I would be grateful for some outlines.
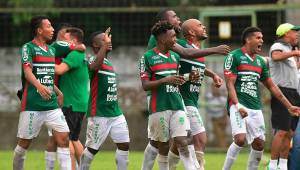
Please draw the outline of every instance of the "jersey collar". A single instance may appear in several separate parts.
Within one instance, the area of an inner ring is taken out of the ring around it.
[[[165,54],[161,53],[156,47],[152,49],[154,50],[153,51],[160,56],[164,58],[168,58],[170,56],[170,52],[169,51]]]
[[[193,48],[198,49],[200,48],[193,43],[191,42],[193,41],[187,40],[188,44],[192,46]]]
[[[33,45],[34,44],[40,48],[44,51],[47,52],[48,51],[48,47],[47,44],[45,49],[39,45],[39,44],[34,38],[32,41]]]
[[[252,62],[256,59],[256,53],[253,58],[246,52],[246,48],[245,47],[241,47],[240,49],[245,56],[249,58]]]

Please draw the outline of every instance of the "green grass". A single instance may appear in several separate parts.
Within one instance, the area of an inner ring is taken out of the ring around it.
[[[111,151],[100,151],[95,158],[91,166],[91,170],[115,170],[116,168],[114,157],[115,152]],[[26,158],[25,165],[25,170],[41,170],[45,169],[44,155],[44,151],[29,151]],[[206,170],[221,170],[226,153],[206,153],[205,157],[206,161]],[[13,151],[0,151],[0,170],[8,170],[12,169],[12,165]],[[128,170],[138,170],[140,169],[143,157],[143,152],[130,152],[129,159],[130,159],[129,166]],[[248,156],[247,152],[241,152],[232,169],[233,170],[241,170],[246,169]],[[261,162],[259,170],[264,170],[265,165],[268,160],[268,154],[265,154]],[[182,164],[180,164],[177,170],[184,170]],[[158,170],[157,162],[155,163],[154,170]],[[56,164],[56,169],[58,169]]]

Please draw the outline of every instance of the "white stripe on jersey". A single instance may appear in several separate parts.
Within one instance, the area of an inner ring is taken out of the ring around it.
[[[98,73],[112,76],[116,76],[116,74],[114,73],[105,71],[99,70]]]
[[[177,71],[175,70],[171,70],[169,71],[163,71],[157,72],[154,74],[162,75],[166,74],[170,74],[175,73],[176,75]]]
[[[49,66],[54,67],[55,66],[54,62],[53,64],[46,64],[38,63],[40,64],[34,63],[33,66],[42,67],[51,67]]]
[[[205,64],[197,62],[190,60],[182,58],[180,58],[180,61],[182,61],[192,64],[197,65],[203,67],[205,67]]]
[[[259,79],[260,77],[261,76],[257,73],[251,72],[238,72],[238,74],[245,75],[254,75],[258,77]]]

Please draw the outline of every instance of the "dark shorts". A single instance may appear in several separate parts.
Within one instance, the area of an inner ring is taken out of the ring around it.
[[[280,130],[289,131],[290,129],[294,131],[296,129],[298,121],[299,118],[297,117],[291,116],[290,114],[283,104],[277,99],[273,96],[271,98],[271,103],[272,117],[271,115],[272,128],[275,130]],[[288,99],[291,104],[296,106],[300,106],[300,97],[296,89],[287,88],[281,87],[279,87],[282,92],[287,99]]]
[[[79,138],[79,136],[81,128],[83,118],[85,114],[84,112],[74,112],[72,109],[72,107],[63,107],[62,110],[63,112],[68,125],[70,132],[69,136],[70,140],[75,141],[77,141]]]

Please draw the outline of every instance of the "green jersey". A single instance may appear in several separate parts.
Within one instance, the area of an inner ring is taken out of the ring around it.
[[[76,112],[85,112],[87,111],[88,101],[88,84],[89,80],[88,65],[84,52],[74,51],[71,52],[61,61],[69,66],[69,70],[60,77],[59,84],[60,89],[62,92],[64,96],[64,107],[68,107],[72,106],[72,110]]]
[[[32,72],[38,81],[43,85],[50,89],[52,93],[50,100],[44,100],[41,96],[37,91],[36,87],[26,80],[23,70],[21,75],[22,79],[23,94],[22,101],[22,111],[43,111],[52,110],[58,108],[58,105],[54,88],[54,77],[55,69],[54,71],[55,61],[55,51],[52,47],[46,46],[47,48],[45,49],[39,46],[33,41],[23,44],[21,51],[21,59],[22,67],[32,67]]]
[[[140,60],[140,76],[142,80],[150,80],[152,81],[161,79],[167,76],[174,75],[178,74],[179,62],[179,55],[172,51],[170,51],[166,54],[160,53],[157,48],[153,48],[145,53]],[[150,90],[149,97],[149,102],[148,100],[149,107],[148,109],[150,114],[163,111],[170,110],[184,110],[183,102],[181,94],[180,94],[178,86],[176,86],[169,84],[163,84],[158,87]]]
[[[200,77],[199,81],[195,82],[188,81],[181,86],[180,87],[180,91],[184,101],[185,106],[193,106],[198,108],[198,101],[200,89],[201,84],[204,77],[204,72],[206,67],[204,62],[206,60],[203,56],[202,58],[192,59],[190,59],[180,58],[180,69],[179,73],[182,75],[187,73],[191,73],[191,71],[195,70],[199,72],[200,73]],[[192,43],[187,41],[182,41],[178,43],[183,47],[186,48],[194,48],[198,49],[198,47]]]
[[[63,58],[64,58],[68,55],[67,54],[71,52],[71,50],[73,50],[75,46],[74,44],[70,44],[64,41],[56,41],[52,43],[51,46],[52,47],[54,48],[56,52],[55,55],[55,64],[60,64]],[[59,86],[58,85],[59,77],[58,75],[55,75],[55,85]]]
[[[261,109],[261,104],[260,93],[258,87],[258,80],[263,81],[270,78],[267,65],[261,56],[257,55],[253,59],[247,54],[243,48],[232,51],[225,59],[224,66],[224,76],[232,76],[236,77],[235,87],[236,95],[237,93],[238,102],[250,109],[259,110]],[[226,105],[230,106],[232,103],[232,101],[228,100]]]
[[[116,74],[114,71],[112,64],[108,59],[104,58],[103,64],[100,66],[99,70],[95,71],[90,71],[90,86],[91,92],[90,90],[89,106],[87,114],[88,117],[94,116],[105,117],[115,117],[120,115],[123,114],[120,107],[118,102],[117,91],[117,79]],[[95,58],[96,57],[92,56],[90,58],[90,63],[94,62]]]

